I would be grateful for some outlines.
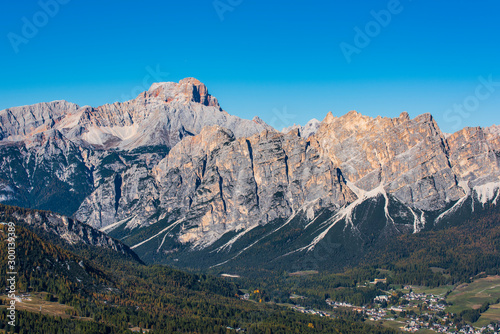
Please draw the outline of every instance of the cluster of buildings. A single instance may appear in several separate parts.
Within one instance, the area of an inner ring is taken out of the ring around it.
[[[408,307],[414,307],[416,303],[420,303],[426,306],[429,310],[434,311],[444,311],[445,307],[446,307],[445,298],[441,296],[431,294],[419,293],[410,292],[410,293],[404,295],[400,298],[409,302]]]
[[[465,334],[500,334],[500,324],[496,325],[491,324],[480,328],[476,328],[470,325],[465,325],[457,327],[453,322],[449,314],[443,313],[446,306],[445,298],[439,295],[410,292],[406,294],[393,295],[400,296],[398,303],[392,306],[384,307],[391,299],[391,295],[379,295],[374,298],[374,302],[375,306],[357,306],[344,302],[340,302],[329,299],[325,300],[327,304],[335,308],[342,307],[347,308],[364,314],[370,321],[396,321],[396,314],[406,311],[404,323],[402,320],[401,330],[408,332],[416,332],[422,329],[431,330],[440,333]],[[417,307],[426,311],[418,315],[414,311]]]
[[[500,327],[496,325],[489,324],[480,328],[476,328],[472,326],[467,324],[463,326],[459,329],[453,324],[447,316],[441,318],[437,317],[439,321],[430,321],[428,320],[436,316],[432,314],[424,314],[420,316],[410,317],[410,319],[406,321],[406,323],[402,330],[408,332],[416,332],[421,329],[425,329],[432,330],[439,333],[462,334],[499,334]]]
[[[326,303],[334,308],[343,307],[350,308],[350,309],[359,313],[362,313],[367,316],[370,320],[375,321],[380,320],[384,317],[385,317],[387,313],[386,309],[382,308],[371,308],[364,306],[355,306],[351,304],[344,302],[340,302],[334,301],[330,299],[326,299]]]
[[[29,301],[32,301],[31,296],[29,293],[23,293],[25,294],[15,295],[14,298],[17,302]]]
[[[374,298],[374,303],[366,306],[356,306],[347,302],[336,301],[331,299],[326,299],[326,303],[334,308],[347,308],[362,314],[368,319],[372,321],[397,321],[396,318],[403,316],[401,323],[401,330],[408,332],[417,332],[422,329],[431,330],[438,333],[465,334],[500,334],[500,324],[491,324],[478,328],[472,326],[467,324],[457,326],[453,321],[452,314],[445,313],[446,303],[445,298],[440,295],[421,293],[416,293],[411,290],[411,286],[406,286],[404,290],[410,290],[410,292],[405,294],[397,293],[393,291],[392,294],[380,295]],[[334,317],[330,313],[300,306],[301,305],[295,305],[290,307],[295,311],[307,314],[317,315],[323,317]],[[291,298],[296,299],[303,299],[304,297],[292,294]],[[244,299],[249,299],[249,294],[246,294],[240,297]],[[421,310],[420,314],[414,313],[417,308]],[[394,305],[388,306],[389,302]]]
[[[427,329],[435,331],[439,333],[458,333],[453,330],[454,326],[452,322],[447,322],[448,319],[441,319],[441,322],[437,322],[429,321],[428,317],[433,315],[425,314],[420,317],[416,316],[410,317],[406,322],[405,326],[401,328],[403,331],[410,332],[416,332],[422,329]]]
[[[351,304],[346,302],[340,302],[334,301],[330,299],[326,299],[326,303],[334,308],[343,307],[352,308],[355,307]]]
[[[368,318],[369,320],[373,321],[377,321],[381,320],[385,317],[387,313],[385,309],[381,308],[376,308],[372,309],[367,309],[364,313]]]
[[[324,311],[319,311],[307,308],[297,305],[291,307],[293,310],[301,313],[317,315],[321,317],[329,317],[333,316],[329,313]]]

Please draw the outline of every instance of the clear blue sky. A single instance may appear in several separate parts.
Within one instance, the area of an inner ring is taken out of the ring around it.
[[[413,117],[425,112],[432,112],[444,132],[452,132],[466,126],[500,124],[500,84],[480,87],[480,76],[500,83],[500,3],[496,0],[462,1],[401,0],[399,6],[393,1],[339,1],[185,0],[181,1],[67,0],[49,15],[40,3],[49,3],[57,0],[25,1],[5,1],[0,16],[0,110],[9,107],[59,99],[95,106],[134,97],[153,82],[149,72],[158,70],[157,79],[174,82],[190,75],[204,82],[228,112],[246,118],[257,115],[278,128],[314,118],[322,119],[329,110],[339,116],[353,109],[370,116],[396,116],[406,110]],[[376,23],[372,11],[378,12],[391,8],[390,19],[382,15],[384,25]],[[369,40],[355,40],[357,26],[362,32],[369,31]],[[346,58],[340,46],[358,48]],[[453,104],[466,105],[462,112],[453,109]],[[34,23],[37,31],[30,31],[26,26]]]

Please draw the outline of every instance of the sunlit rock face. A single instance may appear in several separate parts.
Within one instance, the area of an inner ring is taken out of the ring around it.
[[[318,209],[324,206],[339,207],[354,199],[354,195],[339,176],[338,171],[327,157],[321,157],[316,149],[310,146],[307,141],[297,135],[296,131],[285,135],[274,131],[266,131],[247,138],[235,138],[231,131],[217,126],[205,128],[199,135],[184,140],[173,148],[169,155],[158,164],[153,173],[158,185],[161,206],[169,216],[176,211],[175,219],[184,219],[190,223],[185,225],[187,231],[180,236],[182,241],[204,244],[211,243],[228,231],[243,229],[259,224],[265,224],[278,218],[285,218],[304,207],[312,207]]]
[[[199,250],[212,246],[226,235],[233,235],[224,247],[229,247],[247,232],[280,221],[283,225],[276,230],[284,233],[293,217],[303,217],[302,233],[311,235],[308,241],[294,248],[309,250],[320,242],[335,224],[345,224],[342,234],[350,231],[363,240],[366,226],[376,226],[372,219],[356,211],[370,203],[380,205],[383,224],[373,228],[385,231],[379,234],[418,232],[458,211],[468,200],[480,205],[497,204],[499,187],[500,129],[496,126],[485,128],[465,128],[453,134],[443,134],[430,114],[423,114],[412,119],[404,112],[398,118],[368,117],[353,111],[337,118],[330,112],[322,121],[312,120],[304,126],[296,125],[278,132],[259,118],[245,120],[225,112],[203,83],[191,77],[178,82],[156,83],[133,100],[93,108],[60,101],[0,110],[0,200],[4,203],[51,210],[70,215],[107,233],[114,233],[121,237],[139,235],[130,246],[145,247],[151,243],[160,251],[170,252],[168,240]],[[317,218],[326,214],[330,215],[320,227],[313,224]]]

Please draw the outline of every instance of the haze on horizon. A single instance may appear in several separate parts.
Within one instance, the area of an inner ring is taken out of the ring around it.
[[[103,3],[95,1],[42,0],[6,4],[2,17],[2,62],[5,66],[0,73],[0,109],[60,99],[83,105],[95,106],[134,98],[156,81],[178,81],[186,77],[195,77],[206,84],[211,94],[218,98],[223,108],[230,113],[248,119],[257,116],[278,129],[297,123],[303,125],[311,118],[323,119],[329,110],[338,117],[353,109],[365,115],[395,117],[405,110],[413,117],[429,111],[444,132],[454,132],[465,126],[487,126],[500,123],[500,88],[499,39],[500,23],[496,17],[500,4],[491,0],[473,4],[459,0],[451,5],[428,0],[374,1],[370,3],[334,3],[322,0],[308,5],[297,2],[274,2],[233,0],[168,2],[147,1],[138,6],[135,2],[114,0]]]

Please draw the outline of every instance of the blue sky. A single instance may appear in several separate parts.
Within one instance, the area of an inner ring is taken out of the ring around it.
[[[6,2],[0,15],[0,109],[9,107],[59,99],[96,106],[132,98],[155,81],[178,81],[185,77],[195,77],[204,82],[226,111],[247,119],[257,115],[277,128],[297,123],[303,124],[312,118],[322,119],[328,111],[340,116],[353,109],[374,117],[378,115],[394,117],[406,110],[413,117],[426,112],[431,112],[444,132],[453,132],[465,126],[487,126],[500,123],[500,2],[491,0],[477,2],[457,0],[453,2],[423,0],[379,1],[287,1],[235,0],[133,1],[29,0]]]

